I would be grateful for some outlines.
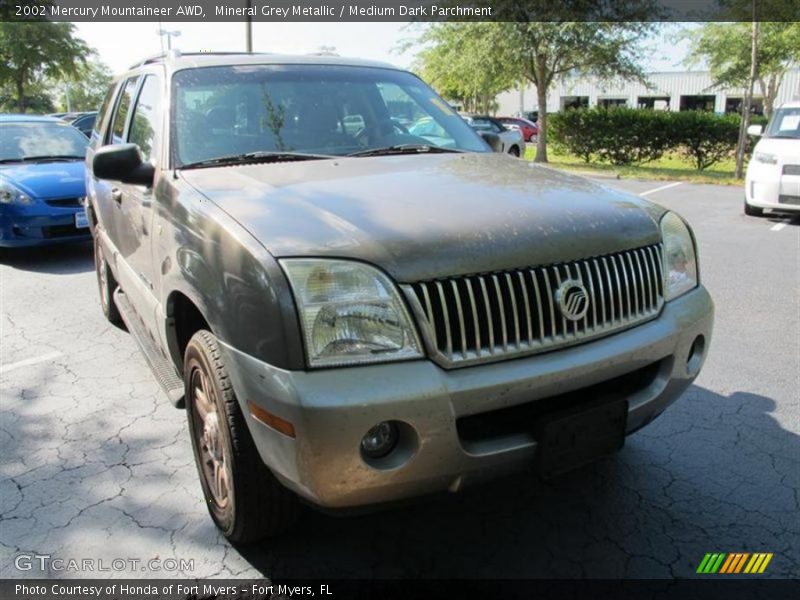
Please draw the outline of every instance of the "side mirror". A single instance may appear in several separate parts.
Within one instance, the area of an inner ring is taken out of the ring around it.
[[[137,144],[120,144],[102,147],[95,153],[92,163],[93,173],[96,178],[119,181],[128,184],[141,185],[149,187],[153,185],[155,170],[151,164],[143,162]]]
[[[499,135],[495,133],[486,131],[479,131],[478,133],[481,138],[491,147],[494,152],[503,152],[502,141]]]
[[[750,125],[747,130],[747,134],[753,136],[761,136],[763,132],[763,129],[761,125]]]

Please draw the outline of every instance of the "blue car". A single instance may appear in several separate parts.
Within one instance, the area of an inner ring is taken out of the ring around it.
[[[74,127],[57,119],[46,117],[22,115],[0,115],[0,247],[34,246],[86,240],[92,238],[84,207],[85,185],[85,168],[84,161],[88,140]]]

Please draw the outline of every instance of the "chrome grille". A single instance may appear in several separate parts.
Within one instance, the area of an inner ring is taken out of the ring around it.
[[[496,361],[513,356],[546,351],[578,343],[625,329],[655,317],[663,305],[662,245],[654,245],[623,252],[560,264],[421,282],[402,286],[411,304],[430,352],[436,361],[446,367]],[[590,305],[584,316],[575,322],[561,314],[555,292],[567,280],[579,281],[585,286]]]

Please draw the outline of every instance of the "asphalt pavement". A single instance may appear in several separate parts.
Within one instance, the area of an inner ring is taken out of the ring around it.
[[[800,577],[800,261],[800,218],[743,216],[741,188],[660,182],[601,180],[605,184],[639,194],[679,212],[691,223],[698,237],[702,279],[717,303],[716,324],[708,361],[694,386],[654,423],[630,437],[621,453],[544,484],[525,474],[456,494],[431,497],[404,507],[358,516],[336,517],[309,510],[299,527],[281,537],[250,547],[234,548],[218,534],[205,510],[183,411],[173,408],[155,382],[130,336],[105,322],[99,308],[90,245],[0,253],[0,577],[82,576],[185,577],[505,577],[692,577],[706,552],[774,552],[765,577]],[[42,562],[15,559],[32,554],[93,560],[96,570],[123,558],[125,569],[89,572],[41,569]]]

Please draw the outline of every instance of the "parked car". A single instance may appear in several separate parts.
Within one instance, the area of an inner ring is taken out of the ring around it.
[[[97,112],[88,112],[80,114],[73,120],[69,123],[74,127],[83,133],[87,138],[90,137],[96,120]]]
[[[770,209],[774,211],[795,213],[800,212],[800,101],[782,105],[774,112],[764,132],[759,124],[751,126],[748,130],[748,134],[761,137],[754,149],[746,174],[744,212],[751,216],[762,216],[765,209]]]
[[[538,126],[536,123],[520,117],[498,117],[497,120],[505,126],[514,125],[521,131],[524,139],[527,142],[535,141],[538,134]]]
[[[26,115],[0,115],[0,247],[32,246],[91,239],[88,222],[83,204],[85,193],[85,169],[84,160],[88,141],[79,131],[58,119]]]
[[[515,129],[510,129],[506,127],[498,120],[492,117],[483,115],[470,115],[464,117],[467,123],[475,130],[480,133],[490,133],[499,136],[502,145],[497,151],[505,152],[517,157],[524,155],[525,147],[525,143],[522,133],[519,128]]]
[[[125,323],[172,402],[185,406],[201,484],[210,515],[226,537],[242,543],[288,528],[298,515],[298,499],[329,509],[360,507],[462,487],[532,465],[546,478],[620,449],[626,436],[654,420],[692,384],[705,359],[712,331],[713,304],[699,280],[694,234],[678,215],[640,198],[496,153],[416,75],[386,65],[328,56],[232,55],[204,53],[187,57],[176,53],[145,61],[117,78],[104,104],[87,156],[87,184],[101,306],[108,321]],[[386,103],[400,98],[436,124],[436,137],[447,139],[447,147],[393,122]],[[348,135],[342,120],[360,114],[364,128]],[[216,118],[226,111],[248,116],[246,120]]]

